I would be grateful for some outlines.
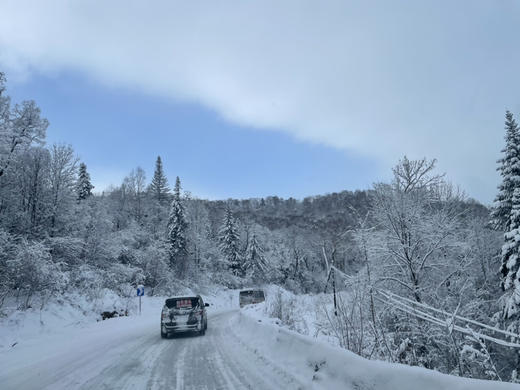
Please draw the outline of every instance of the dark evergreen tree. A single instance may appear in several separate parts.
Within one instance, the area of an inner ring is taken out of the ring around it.
[[[170,191],[167,178],[164,173],[163,168],[162,161],[160,156],[158,156],[156,162],[154,174],[153,178],[151,182],[148,190],[152,197],[154,199],[161,203],[165,201]]]
[[[167,239],[169,251],[170,264],[171,268],[182,266],[182,262],[186,260],[187,256],[187,246],[186,231],[188,227],[184,213],[184,208],[182,203],[180,191],[181,191],[181,186],[179,176],[176,180],[173,197],[171,204],[167,229]]]
[[[512,201],[514,190],[520,186],[520,130],[511,112],[507,111],[505,125],[506,133],[505,138],[506,144],[504,149],[502,150],[503,156],[498,162],[501,165],[497,168],[502,178],[502,183],[498,186],[499,192],[495,200],[496,205],[491,214],[493,227],[507,231],[508,232],[512,207]]]
[[[243,272],[242,261],[240,253],[240,238],[234,217],[229,207],[227,207],[223,223],[220,230],[219,235],[220,246],[219,247],[227,262],[232,272],[235,276],[242,276]]]
[[[86,199],[92,195],[92,189],[95,187],[91,183],[90,175],[87,171],[87,167],[85,163],[81,163],[79,167],[79,172],[77,184],[76,188],[77,194],[77,200],[80,201]]]

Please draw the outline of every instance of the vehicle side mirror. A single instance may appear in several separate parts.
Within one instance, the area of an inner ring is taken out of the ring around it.
[[[209,303],[205,303],[205,307],[209,307],[211,305]]]

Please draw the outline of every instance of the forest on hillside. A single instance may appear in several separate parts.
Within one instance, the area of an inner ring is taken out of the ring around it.
[[[272,197],[253,199],[203,200],[183,189],[180,178],[166,177],[161,162],[169,156],[157,157],[154,172],[148,173],[136,166],[121,183],[101,192],[93,188],[86,163],[79,160],[71,146],[62,144],[46,145],[46,131],[49,124],[33,100],[14,104],[6,92],[6,79],[0,72],[0,312],[5,302],[15,302],[19,311],[34,307],[43,309],[48,301],[72,291],[88,296],[107,289],[121,296],[133,295],[137,284],[144,284],[150,294],[167,295],[191,286],[219,285],[234,288],[272,283],[298,294],[331,292],[330,279],[332,269],[336,289],[345,293],[337,304],[336,313],[325,312],[326,331],[339,340],[339,344],[365,357],[418,365],[457,375],[516,382],[520,359],[517,348],[488,338],[498,338],[496,329],[519,334],[520,283],[517,276],[520,229],[520,131],[511,113],[506,114],[506,147],[498,166],[503,180],[498,192],[496,207],[492,210],[461,193],[435,169],[435,160],[409,160],[404,156],[395,166],[391,183],[377,183],[368,191],[347,191],[299,199]],[[491,328],[465,333],[414,314],[420,306],[434,307],[446,313],[469,318]],[[407,298],[409,307],[382,298],[376,292]],[[508,335],[505,341],[518,344],[519,339]]]

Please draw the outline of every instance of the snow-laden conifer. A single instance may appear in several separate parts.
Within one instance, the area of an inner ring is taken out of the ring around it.
[[[506,133],[505,138],[506,144],[502,151],[503,157],[498,160],[499,166],[497,169],[500,173],[502,180],[498,188],[499,192],[495,200],[495,206],[491,214],[494,227],[508,231],[509,229],[510,218],[512,207],[512,201],[514,190],[520,186],[520,129],[511,112],[507,111],[505,125]]]
[[[77,197],[78,201],[86,199],[92,195],[92,189],[95,187],[91,183],[90,175],[87,171],[87,167],[85,163],[81,163],[79,167],[79,172],[77,184]]]
[[[505,299],[504,314],[505,318],[509,319],[519,317],[518,313],[520,308],[520,275],[518,271],[520,265],[519,261],[520,247],[520,186],[514,190],[512,201],[512,206],[509,226],[509,230],[504,234],[505,242],[502,248],[502,261],[501,272],[503,277],[502,286],[505,292],[504,299]]]
[[[258,241],[256,234],[253,233],[252,237],[249,244],[244,261],[243,267],[246,274],[249,277],[254,281],[257,282],[265,280],[266,275],[268,270],[268,265],[265,259],[264,255],[264,251],[262,247]]]
[[[219,247],[227,262],[230,269],[235,276],[239,276],[243,274],[242,260],[240,253],[240,238],[234,217],[229,207],[227,207],[223,223],[219,232],[219,239],[220,243]]]
[[[179,266],[179,263],[186,258],[187,252],[187,243],[186,234],[187,224],[184,212],[184,208],[181,199],[181,193],[180,195],[181,186],[179,176],[176,180],[173,197],[170,208],[169,218],[167,228],[167,240],[169,252],[170,264],[171,267]]]

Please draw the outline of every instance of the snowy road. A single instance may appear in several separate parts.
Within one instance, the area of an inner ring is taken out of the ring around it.
[[[266,317],[254,317],[238,310],[210,311],[208,318],[208,329],[205,336],[185,335],[162,340],[159,333],[159,321],[162,302],[150,300],[145,313],[141,316],[119,318],[84,325],[71,323],[53,333],[33,333],[31,337],[19,337],[17,345],[0,348],[0,386],[1,390],[50,389],[250,389],[284,389],[413,390],[518,390],[520,386],[512,384],[473,380],[445,375],[421,368],[366,360],[350,352],[321,343],[312,338],[300,335],[269,323]]]
[[[108,340],[103,337],[99,340],[93,339],[86,343],[78,333],[79,342],[74,342],[66,349],[60,348],[47,358],[19,368],[4,375],[0,372],[0,381],[2,389],[200,389],[296,389],[301,387],[297,379],[265,360],[250,349],[230,330],[229,323],[237,311],[228,311],[215,314],[209,316],[208,329],[205,336],[185,335],[164,340],[159,337],[158,319],[139,328],[141,335],[131,332],[125,332],[126,337],[115,336]]]

